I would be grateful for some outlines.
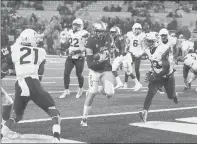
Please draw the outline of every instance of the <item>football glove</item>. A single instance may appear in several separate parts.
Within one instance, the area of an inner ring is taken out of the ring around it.
[[[146,83],[153,81],[155,78],[155,74],[153,72],[149,71],[150,72],[146,73],[145,80]]]

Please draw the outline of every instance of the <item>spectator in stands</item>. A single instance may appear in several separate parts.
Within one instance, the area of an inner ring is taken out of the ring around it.
[[[122,8],[118,5],[115,9],[116,9],[116,12],[121,12]]]
[[[115,8],[113,4],[112,4],[110,8],[110,12],[114,12],[115,10]]]
[[[109,7],[107,6],[106,5],[103,9],[103,11],[108,12],[109,11]]]

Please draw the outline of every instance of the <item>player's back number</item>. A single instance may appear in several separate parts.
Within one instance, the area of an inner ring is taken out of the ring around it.
[[[25,51],[25,52],[20,58],[20,64],[23,65],[21,64],[26,64],[31,63],[31,60],[27,60],[27,57],[31,55],[35,56],[34,57],[34,62],[32,63],[37,64],[38,60],[38,49],[35,48],[31,49],[27,47],[23,47],[19,50],[22,52]]]

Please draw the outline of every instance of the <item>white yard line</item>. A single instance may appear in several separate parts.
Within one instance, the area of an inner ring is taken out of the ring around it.
[[[123,115],[127,115],[138,114],[139,112],[140,111],[136,111],[134,112],[130,112],[114,113],[103,114],[93,115],[92,115],[87,116],[91,118],[100,117],[115,116]],[[154,110],[150,110],[149,113],[165,112],[172,111],[187,110],[193,109],[197,109],[197,106],[193,106],[195,107],[182,107],[178,108],[162,109]],[[25,123],[40,122],[52,120],[49,118],[44,118],[42,119],[37,119],[25,120],[18,122],[21,123]],[[62,120],[75,119],[79,119],[83,117],[81,116],[77,116],[73,117],[67,117],[61,118]]]

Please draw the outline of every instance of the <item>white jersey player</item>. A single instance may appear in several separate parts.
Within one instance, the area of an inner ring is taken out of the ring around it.
[[[182,42],[181,47],[182,55],[183,57],[186,56],[191,50],[193,53],[194,49],[194,44],[191,40],[191,39],[187,40],[186,40]]]
[[[142,28],[141,24],[137,23],[135,23],[132,28],[132,31],[131,31],[126,34],[128,45],[127,43],[129,51],[131,54],[134,65],[135,63],[135,68],[136,76],[139,82],[140,80],[140,74],[139,70],[141,61],[141,57],[144,53],[144,39],[146,35],[143,31],[142,33]],[[125,74],[125,82],[124,87],[127,87],[128,76],[129,75]]]
[[[24,112],[29,101],[31,100],[38,106],[46,112],[52,119],[54,123],[52,129],[54,138],[52,142],[60,142],[60,124],[59,111],[56,109],[55,104],[50,94],[43,89],[40,83],[41,78],[44,72],[44,65],[46,61],[46,53],[44,49],[37,47],[37,34],[34,30],[30,29],[25,29],[20,35],[15,44],[11,46],[11,60],[14,65],[16,74],[15,97],[12,117],[6,121],[5,125],[3,125],[2,130],[2,137],[19,138],[20,134],[10,130],[14,122],[18,122],[23,119]]]
[[[67,50],[68,54],[68,56],[65,63],[64,80],[64,89],[65,89],[63,93],[60,97],[60,98],[64,98],[69,95],[70,95],[69,87],[70,81],[70,75],[73,68],[75,65],[76,70],[76,74],[78,78],[79,85],[79,89],[77,93],[76,98],[78,98],[82,96],[83,92],[83,88],[84,78],[82,74],[84,66],[85,60],[85,46],[84,48],[85,42],[90,33],[85,30],[83,30],[84,25],[82,20],[78,18],[74,20],[72,24],[72,30],[69,31],[67,35],[68,35],[68,41],[67,46],[66,46],[62,49]]]
[[[170,52],[169,56],[170,62],[173,66],[174,64],[174,60],[173,51],[174,47],[176,44],[176,38],[170,36],[168,30],[164,28],[162,28],[159,32],[160,39],[160,43],[167,44],[170,48]]]
[[[184,87],[185,91],[186,89],[190,89],[191,88],[191,84],[197,77],[197,54],[195,53],[191,53],[187,54],[184,58],[183,74],[183,76],[185,85],[185,89]],[[192,73],[191,79],[190,77],[188,81],[188,76],[190,70]]]
[[[115,76],[117,84],[115,88],[116,89],[123,86],[123,84],[118,75],[118,72],[117,72],[121,65],[122,65],[123,69],[127,75],[129,75],[134,81],[135,82],[134,91],[138,91],[142,86],[134,75],[133,76],[132,69],[132,63],[133,63],[131,55],[128,51],[125,50],[125,40],[120,38],[118,40],[118,36],[119,38],[121,34],[119,28],[115,26],[110,29],[110,34],[111,34],[113,39],[115,42],[117,48],[119,52],[118,56],[115,59],[112,64],[112,71],[114,76]]]

